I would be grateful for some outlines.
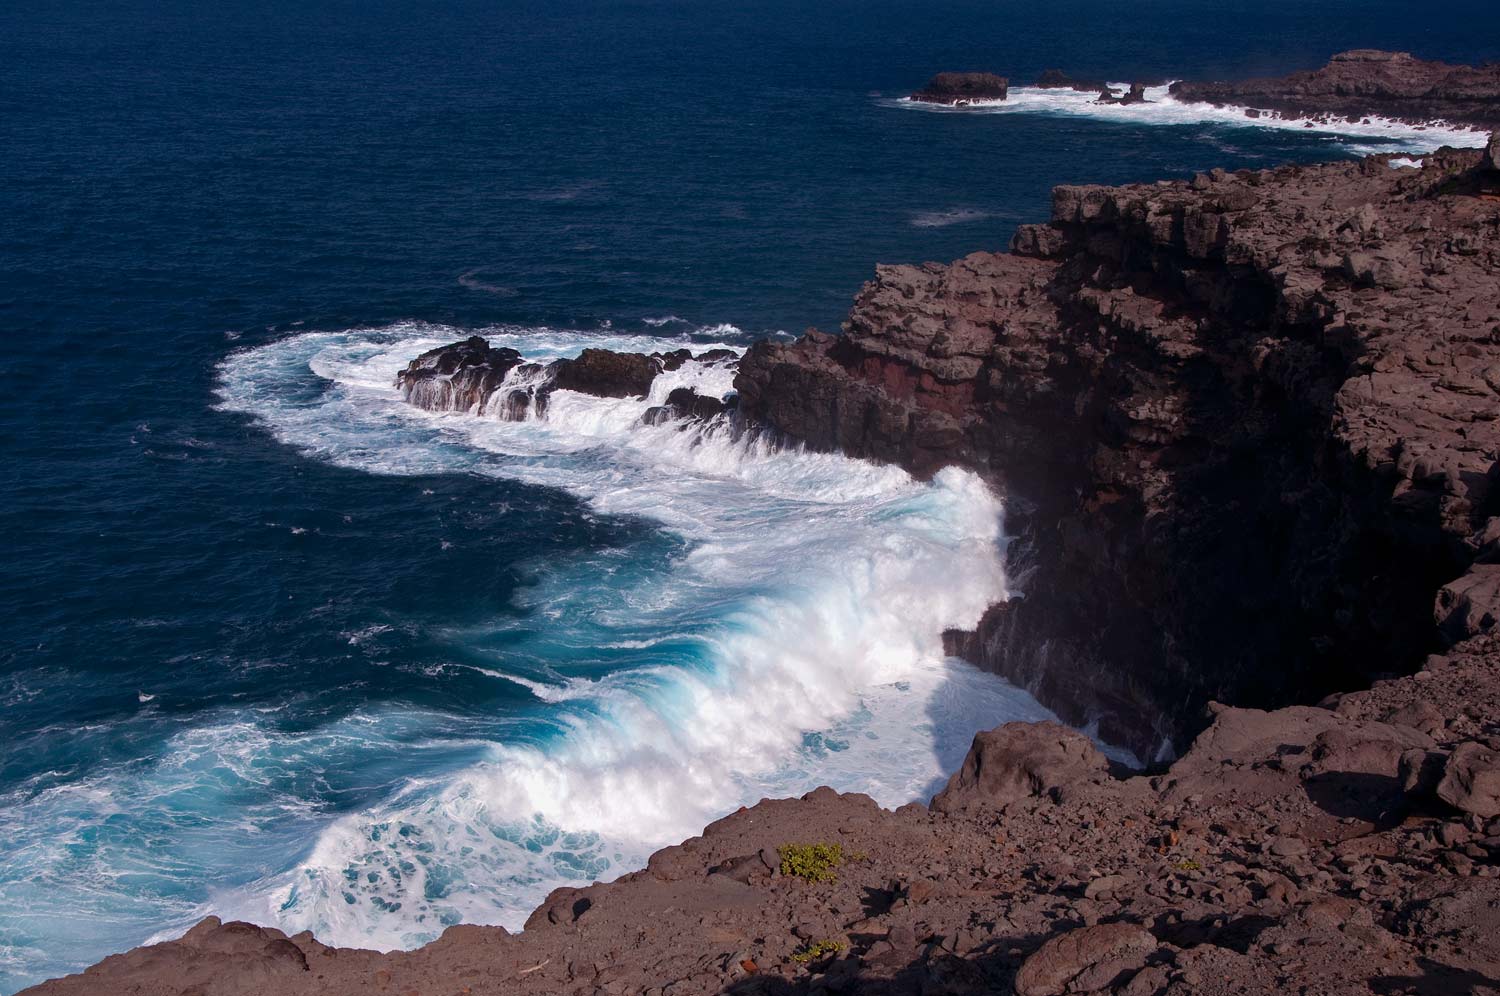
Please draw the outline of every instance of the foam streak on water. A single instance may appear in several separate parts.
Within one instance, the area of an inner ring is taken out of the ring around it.
[[[1004,101],[980,101],[957,107],[903,99],[889,101],[894,107],[938,113],[998,114],[1039,114],[1083,118],[1144,126],[1194,126],[1284,130],[1336,136],[1346,151],[1357,154],[1384,152],[1428,152],[1444,146],[1466,148],[1483,146],[1489,134],[1472,128],[1440,122],[1418,125],[1377,117],[1351,122],[1337,118],[1313,119],[1283,117],[1273,112],[1263,112],[1257,117],[1248,117],[1246,107],[1181,101],[1169,94],[1170,83],[1144,89],[1148,102],[1133,104],[1101,104],[1096,93],[1059,88],[1012,87]],[[1110,83],[1122,93],[1129,89],[1129,83]]]

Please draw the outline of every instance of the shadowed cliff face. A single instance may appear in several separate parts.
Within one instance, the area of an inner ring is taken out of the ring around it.
[[[1500,392],[1500,175],[1476,152],[1435,153],[1421,170],[1391,168],[1382,156],[1359,163],[1200,176],[1190,183],[1056,189],[1051,224],[1021,228],[1009,254],[979,253],[947,265],[881,267],[860,293],[840,338],[814,333],[791,345],[760,344],[743,360],[738,383],[744,412],[814,446],[900,463],[920,474],[954,462],[982,470],[1011,501],[1012,572],[1025,597],[992,610],[975,634],[953,634],[954,649],[1025,684],[1074,723],[1098,719],[1102,736],[1151,755],[1165,736],[1178,740],[1211,697],[1256,706],[1314,697],[1420,661],[1423,654],[1490,626],[1495,579],[1470,563],[1495,557]],[[1440,598],[1434,626],[1434,592],[1464,576]]]

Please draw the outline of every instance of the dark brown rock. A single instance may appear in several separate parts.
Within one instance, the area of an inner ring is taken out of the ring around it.
[[[472,411],[482,414],[510,371],[524,362],[520,353],[511,348],[492,348],[484,337],[474,336],[463,341],[429,350],[410,362],[407,367],[398,373],[396,383],[408,403],[429,411]]]
[[[1390,170],[1382,160],[1237,174],[1215,171],[1183,184],[1057,187],[1051,225],[1018,229],[1014,254],[978,253],[947,265],[883,266],[859,294],[841,337],[810,335],[793,344],[759,343],[742,361],[737,382],[744,414],[816,447],[899,463],[921,476],[953,463],[981,472],[1010,502],[1012,572],[1026,574],[1025,598],[992,609],[973,634],[951,634],[949,648],[1030,688],[1071,723],[1097,722],[1102,736],[1147,758],[1195,723],[1209,698],[1266,706],[1355,686],[1400,660],[1408,670],[1443,642],[1433,623],[1433,596],[1486,550],[1500,550],[1500,528],[1486,540],[1500,457],[1500,421],[1483,414],[1500,408],[1500,204],[1474,181],[1478,152],[1436,152],[1422,171]],[[1450,641],[1485,632],[1490,592],[1484,570],[1451,588],[1443,616]]]
[[[648,394],[652,383],[661,368],[658,361],[649,355],[621,353],[603,349],[584,349],[577,358],[557,361],[553,366],[555,387],[601,397],[638,397]]]
[[[921,89],[913,93],[910,99],[921,102],[945,104],[958,106],[980,101],[1005,100],[1008,92],[1008,80],[992,73],[982,72],[944,72],[936,75]]]

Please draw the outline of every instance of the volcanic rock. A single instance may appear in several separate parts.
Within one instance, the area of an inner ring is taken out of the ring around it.
[[[430,411],[473,411],[482,413],[486,404],[511,370],[524,362],[520,353],[511,348],[492,348],[484,337],[474,336],[460,342],[435,348],[420,355],[398,373],[396,383],[408,403]]]
[[[621,398],[648,394],[652,383],[661,368],[657,359],[644,354],[622,353],[604,349],[584,349],[577,358],[560,360],[553,365],[555,387],[601,397]]]
[[[1456,585],[1490,540],[1500,435],[1500,204],[1480,185],[1480,153],[1449,150],[1428,155],[1423,170],[1390,170],[1384,160],[1200,175],[1190,182],[1056,188],[1050,225],[1020,227],[1011,254],[977,253],[947,265],[882,266],[861,290],[840,337],[812,333],[795,343],[757,343],[741,362],[737,382],[743,414],[818,448],[898,463],[923,476],[951,463],[977,470],[1008,498],[1012,575],[1026,573],[1025,597],[992,609],[973,634],[949,634],[949,648],[1026,686],[1071,723],[1098,722],[1102,737],[1148,758],[1166,745],[1178,750],[1209,699],[1266,706],[1354,687],[1402,660],[1408,670],[1444,643],[1433,622],[1435,593],[1451,584],[1438,608],[1451,642],[1486,631],[1491,593],[1485,570]]]
[[[1068,89],[1080,92],[1113,93],[1112,89],[1105,81],[1075,80],[1059,69],[1050,69],[1043,72],[1033,85],[1038,88],[1049,89]]]
[[[979,101],[1005,100],[1008,92],[1008,80],[995,74],[984,72],[944,72],[936,75],[921,89],[911,94],[910,99],[921,102],[945,104],[959,106]]]
[[[642,417],[647,424],[656,425],[675,420],[686,419],[707,421],[723,413],[726,409],[726,404],[722,399],[701,395],[688,386],[672,389],[664,405],[652,407]]]
[[[1474,67],[1418,59],[1407,53],[1372,50],[1355,50],[1336,54],[1322,69],[1296,72],[1284,77],[1233,82],[1179,82],[1172,84],[1171,94],[1183,101],[1244,105],[1294,116],[1361,118],[1373,115],[1415,122],[1438,120],[1492,127],[1500,123],[1500,63]]]
[[[1059,794],[1102,779],[1108,763],[1088,738],[1072,729],[1055,723],[1015,723],[977,734],[960,770],[952,775],[946,787],[931,800],[933,809],[942,813],[979,807],[1000,808],[1016,800],[1040,796],[1057,798]]]
[[[1437,788],[1437,796],[1456,808],[1486,819],[1500,816],[1500,755],[1482,744],[1468,742],[1458,746],[1447,761],[1442,779]]]

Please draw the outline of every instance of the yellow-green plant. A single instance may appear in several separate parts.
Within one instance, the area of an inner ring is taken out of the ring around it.
[[[836,878],[835,869],[844,862],[842,844],[815,843],[811,844],[784,844],[778,848],[781,874],[801,878],[810,882],[832,881]]]
[[[841,942],[825,939],[811,942],[801,950],[791,955],[794,961],[802,964],[806,964],[843,950],[844,946]]]

